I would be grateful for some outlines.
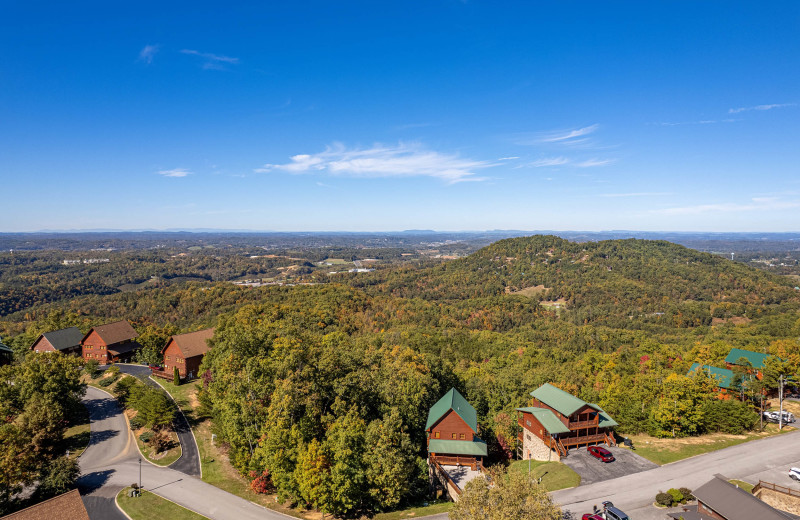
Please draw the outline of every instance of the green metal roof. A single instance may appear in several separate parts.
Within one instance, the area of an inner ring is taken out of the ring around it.
[[[728,369],[720,368],[707,365],[701,365],[698,363],[694,363],[689,370],[689,374],[698,369],[702,370],[710,376],[716,379],[718,387],[726,389],[730,389],[733,378],[733,371]]]
[[[13,353],[13,350],[9,347],[5,345],[2,343],[0,343],[0,351],[4,351],[9,353]]]
[[[737,362],[740,358],[744,358],[749,361],[753,368],[763,368],[765,359],[770,356],[767,354],[759,353],[747,350],[732,348],[725,360],[726,363],[737,364]]]
[[[588,403],[548,383],[546,383],[530,393],[530,395],[568,417]]]
[[[454,410],[474,432],[477,433],[477,412],[456,389],[452,388],[449,392],[442,397],[429,411],[428,417],[425,429],[427,431],[450,410]]]
[[[535,407],[516,408],[517,412],[518,411],[531,413],[542,425],[550,434],[566,433],[569,432],[569,428],[562,423],[551,410]]]
[[[428,453],[461,455],[480,456],[485,457],[488,455],[486,443],[476,437],[473,441],[459,440],[450,440],[434,439],[430,440],[428,448]]]
[[[602,408],[595,404],[587,403],[590,407],[598,411],[599,417],[598,427],[609,427],[618,426],[618,423],[609,416]]]

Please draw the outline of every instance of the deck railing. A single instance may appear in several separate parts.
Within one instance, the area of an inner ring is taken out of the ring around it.
[[[753,488],[752,493],[756,493],[760,489],[767,489],[775,491],[781,493],[800,498],[800,491],[795,490],[787,487],[778,485],[773,483],[766,482],[759,480],[758,484]]]
[[[482,464],[473,457],[446,456],[438,455],[431,455],[431,460],[443,465],[468,466],[474,471],[482,470]]]
[[[592,420],[584,421],[569,422],[569,429],[572,430],[582,428],[594,427],[598,426],[599,422],[596,418]]]
[[[430,461],[436,476],[446,488],[454,501],[457,501],[458,497],[461,493],[461,490],[441,465],[437,459],[431,457]]]

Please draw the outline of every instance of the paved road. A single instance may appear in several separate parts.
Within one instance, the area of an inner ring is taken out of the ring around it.
[[[94,387],[88,387],[84,401],[90,412],[92,434],[89,446],[79,459],[82,475],[78,482],[91,520],[125,519],[114,507],[113,499],[121,489],[139,480],[139,470],[144,488],[208,517],[214,520],[284,520],[293,518],[277,512],[266,509],[171,468],[157,467],[146,462],[138,463],[139,455],[121,410],[112,396]]]
[[[671,488],[685,487],[695,489],[709,480],[717,473],[754,483],[768,475],[775,477],[792,466],[800,466],[800,431],[794,432],[746,443],[645,471],[602,482],[555,492],[551,495],[564,509],[579,515],[591,511],[593,505],[598,505],[604,500],[610,500],[636,520],[654,518],[665,518],[662,509],[657,516],[653,516],[654,509],[651,505],[657,492]]]
[[[169,466],[170,468],[183,473],[187,475],[201,477],[201,469],[199,453],[197,446],[190,427],[183,414],[179,413],[176,417],[175,424],[175,430],[180,440],[182,453],[180,458]],[[151,371],[147,366],[131,364],[117,364],[121,372],[135,376],[148,385],[154,388],[162,389],[156,382],[149,378]]]

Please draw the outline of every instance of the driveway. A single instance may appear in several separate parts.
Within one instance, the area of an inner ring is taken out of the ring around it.
[[[770,478],[778,479],[780,474],[792,466],[800,466],[800,430],[763,439],[752,441],[720,450],[611,480],[606,480],[552,493],[554,500],[579,518],[582,513],[591,511],[593,505],[598,505],[605,500],[610,500],[634,519],[665,518],[662,510],[655,510],[652,504],[657,493],[672,488],[687,487],[694,490],[719,473],[731,479],[738,479],[753,483]],[[791,487],[799,489],[795,482]],[[786,483],[785,479],[775,483]]]
[[[658,465],[640,456],[628,449],[617,447],[603,447],[613,453],[616,460],[609,463],[605,463],[590,455],[585,448],[572,449],[567,456],[560,461],[568,466],[581,476],[581,485],[587,485],[653,469],[658,467]]]
[[[92,520],[121,519],[126,518],[114,507],[114,498],[120,490],[139,480],[140,470],[143,488],[214,520],[285,520],[294,518],[262,507],[173,469],[155,466],[146,462],[138,463],[139,455],[121,409],[111,395],[93,387],[89,387],[83,400],[90,412],[91,424],[90,444],[79,459],[82,476],[78,482],[84,503]]]
[[[169,466],[170,468],[190,476],[201,477],[201,469],[199,453],[196,442],[191,430],[190,426],[182,413],[178,413],[175,420],[174,426],[180,442],[182,453],[180,458]],[[132,364],[117,364],[121,372],[135,376],[146,384],[154,388],[163,389],[161,386],[150,378],[151,370],[147,366]]]

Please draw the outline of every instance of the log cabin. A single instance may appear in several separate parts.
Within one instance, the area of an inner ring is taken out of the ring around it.
[[[468,466],[473,470],[481,470],[487,454],[487,444],[478,437],[477,412],[454,387],[442,397],[429,411],[426,427],[427,444],[430,462],[437,462],[441,465]]]
[[[81,356],[82,352],[81,346],[81,342],[84,336],[77,327],[71,327],[43,333],[39,336],[29,349],[35,352],[59,352],[70,355]]]
[[[690,375],[697,370],[701,371],[710,378],[714,379],[719,392],[718,397],[720,399],[729,399],[731,396],[731,391],[735,396],[736,392],[734,388],[732,391],[732,386],[735,378],[732,370],[715,367],[708,365],[702,365],[698,363],[694,363],[691,367],[687,375]]]
[[[127,320],[123,320],[91,328],[81,341],[83,359],[87,361],[94,359],[102,364],[118,362],[130,362],[137,350],[142,346],[133,340],[139,336]]]
[[[198,331],[172,336],[162,350],[164,358],[164,368],[163,372],[165,377],[171,378],[176,366],[182,379],[190,379],[197,377],[200,365],[205,354],[209,349],[207,341],[214,335],[214,327]]]
[[[753,371],[760,381],[763,377],[763,371],[766,360],[770,355],[737,348],[732,348],[725,360],[726,368],[728,369],[732,369],[736,366],[744,366],[748,372]],[[749,366],[739,364],[742,357],[746,360]]]
[[[526,459],[557,461],[568,453],[569,448],[601,444],[615,445],[613,429],[617,424],[607,413],[598,406],[584,401],[550,384],[545,384],[529,394],[533,397],[531,406],[517,409],[519,413],[518,423],[520,427],[518,440],[521,448],[521,458]]]

